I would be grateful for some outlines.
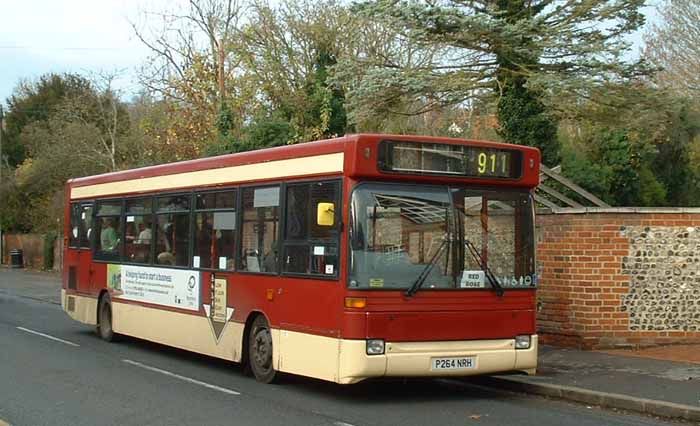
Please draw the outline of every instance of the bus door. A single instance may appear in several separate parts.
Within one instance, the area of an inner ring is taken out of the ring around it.
[[[91,293],[93,277],[91,272],[92,266],[92,252],[91,248],[93,216],[93,202],[80,203],[78,222],[79,230],[79,242],[75,265],[76,269],[77,287],[77,291],[83,293]]]
[[[77,290],[78,276],[79,251],[80,239],[80,213],[81,207],[79,203],[70,203],[70,219],[68,235],[64,237],[64,254],[63,261],[64,287],[68,290]]]

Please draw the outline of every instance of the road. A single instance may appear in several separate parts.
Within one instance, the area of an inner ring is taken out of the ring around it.
[[[492,391],[467,381],[433,380],[373,380],[350,386],[342,386],[305,378],[286,376],[279,384],[264,385],[245,375],[237,365],[129,338],[110,344],[97,339],[91,328],[75,322],[62,312],[58,305],[19,295],[6,284],[11,276],[0,271],[0,425],[9,424],[13,426],[68,425],[331,425],[338,426],[357,425],[536,425],[540,426],[570,424],[578,426],[621,425],[675,425],[680,424],[632,414],[618,413],[566,402]]]

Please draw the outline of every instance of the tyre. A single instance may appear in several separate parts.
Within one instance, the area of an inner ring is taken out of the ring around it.
[[[109,342],[115,341],[115,334],[112,327],[112,313],[111,304],[108,296],[103,296],[100,300],[98,308],[98,318],[97,333],[102,340]]]
[[[270,383],[275,380],[277,373],[273,367],[273,343],[269,325],[263,316],[257,316],[251,326],[248,344],[248,363],[253,374],[258,381],[264,383]]]

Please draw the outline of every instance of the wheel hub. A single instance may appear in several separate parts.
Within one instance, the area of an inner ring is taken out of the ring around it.
[[[271,351],[272,343],[270,334],[269,330],[261,330],[256,333],[255,339],[254,352],[254,356],[256,364],[261,367],[267,369],[270,367],[271,361]]]

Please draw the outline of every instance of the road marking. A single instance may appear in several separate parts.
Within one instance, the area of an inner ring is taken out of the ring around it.
[[[46,334],[36,331],[21,327],[16,327],[16,328],[22,331],[33,334],[38,335],[45,338],[63,343],[71,346],[78,347],[81,345],[75,343]],[[0,426],[4,426],[1,423]]]
[[[332,424],[335,426],[355,426],[352,424],[340,421],[337,421]],[[1,424],[0,426],[2,426]]]
[[[134,361],[127,359],[123,359],[122,361],[128,364],[132,365],[151,371],[156,372],[181,380],[208,388],[214,390],[228,394],[233,395],[240,395],[240,393],[236,391],[214,385],[194,379],[187,377],[165,370],[150,366]]]

